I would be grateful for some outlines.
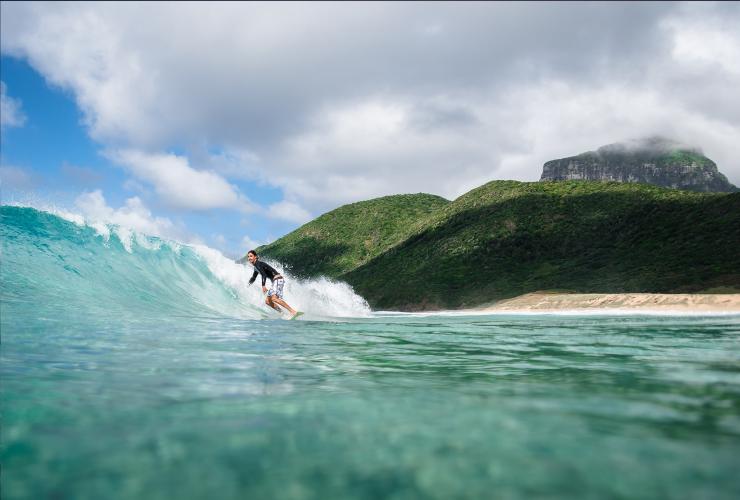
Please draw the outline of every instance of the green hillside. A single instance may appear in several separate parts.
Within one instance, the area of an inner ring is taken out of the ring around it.
[[[451,202],[438,196],[420,193],[390,196],[345,205],[321,216],[274,242],[259,248],[259,253],[274,259],[284,265],[295,275],[302,277],[323,275],[331,277],[337,277],[365,263],[402,241],[423,226],[424,220],[437,210]]]
[[[598,293],[617,292],[690,292],[716,287],[740,287],[740,194],[695,193],[646,185],[576,181],[526,183],[513,181],[495,181],[474,190],[449,203],[440,201],[437,208],[403,230],[389,231],[392,236],[376,246],[365,243],[374,226],[384,227],[389,216],[376,219],[359,216],[321,221],[324,233],[297,233],[326,215],[271,245],[275,248],[284,248],[286,238],[293,236],[291,262],[304,275],[322,274],[348,281],[374,308],[411,310],[468,307],[538,290],[553,289]],[[327,259],[332,265],[316,266],[313,259]],[[281,261],[279,253],[264,249],[264,253]],[[353,205],[370,206],[383,198]],[[341,213],[351,205],[335,210]],[[362,221],[354,228],[353,220]]]

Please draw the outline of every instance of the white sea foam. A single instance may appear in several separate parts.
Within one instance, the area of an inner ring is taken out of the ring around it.
[[[282,265],[267,259],[267,263],[278,269],[285,278],[284,299],[295,309],[306,312],[306,318],[357,317],[369,317],[371,313],[367,302],[355,292],[348,284],[327,279],[323,277],[309,280],[299,280],[287,273]],[[239,264],[222,255],[219,251],[203,245],[193,245],[192,247],[205,262],[212,273],[221,281],[233,290],[244,300],[250,303],[263,305],[266,310],[271,311],[265,303],[261,287],[261,279],[259,275],[253,284],[249,286],[249,280],[253,272],[252,266]],[[269,280],[266,285],[270,285]]]

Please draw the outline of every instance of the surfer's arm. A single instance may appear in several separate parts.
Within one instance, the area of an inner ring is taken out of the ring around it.
[[[258,271],[255,269],[252,276],[249,281],[249,285],[251,285],[255,280],[258,274]],[[264,282],[264,279],[263,280]],[[264,286],[264,283],[263,284]]]

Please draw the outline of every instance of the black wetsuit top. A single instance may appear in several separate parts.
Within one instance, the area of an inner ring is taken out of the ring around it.
[[[275,276],[282,276],[276,270],[266,263],[258,260],[254,264],[255,269],[253,274],[249,282],[250,286],[254,282],[258,274],[261,274],[262,278],[262,286],[264,287],[266,282],[266,278],[268,278],[272,281],[274,281]]]

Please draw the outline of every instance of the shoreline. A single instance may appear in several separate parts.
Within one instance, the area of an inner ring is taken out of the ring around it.
[[[646,293],[619,293],[597,294],[534,292],[509,299],[503,300],[491,305],[468,309],[472,312],[570,312],[585,311],[590,312],[601,311],[667,312],[689,313],[740,313],[740,293],[730,294],[668,294]]]

